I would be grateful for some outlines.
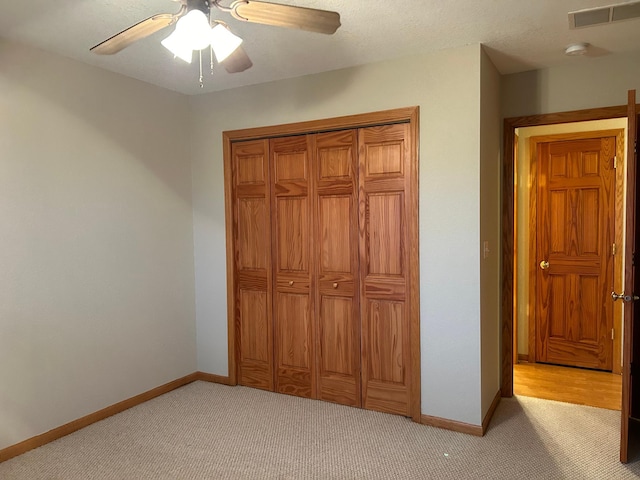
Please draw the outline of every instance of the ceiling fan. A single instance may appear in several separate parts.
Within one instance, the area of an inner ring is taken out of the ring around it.
[[[337,12],[251,0],[236,0],[228,6],[221,5],[219,0],[172,0],[181,3],[181,9],[175,14],[163,13],[154,15],[126,29],[91,48],[92,52],[102,55],[115,54],[133,43],[169,26],[176,24],[175,31],[161,43],[175,55],[190,63],[193,51],[211,47],[211,65],[213,69],[213,54],[228,73],[242,72],[252,66],[252,62],[240,44],[242,40],[233,34],[226,23],[211,17],[211,10],[215,9],[228,13],[236,19],[254,23],[291,28],[332,35],[340,26],[340,16]]]

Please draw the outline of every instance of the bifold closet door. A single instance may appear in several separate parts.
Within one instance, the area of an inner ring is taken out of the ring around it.
[[[274,389],[272,307],[272,280],[270,202],[269,183],[269,143],[266,139],[232,144],[233,221],[235,269],[236,315],[236,341],[238,345],[238,381],[242,385],[269,390]]]
[[[272,218],[274,286],[274,326],[275,388],[277,392],[312,398],[317,398],[315,358],[316,327],[314,315],[315,307],[313,250],[313,188],[311,162],[312,145],[310,136],[303,135],[270,140],[272,177]]]
[[[361,280],[360,285],[360,298],[362,313],[362,391],[364,408],[409,416],[411,399],[410,327],[408,303],[409,288],[408,239],[411,179],[408,123],[365,128],[359,131],[360,253]]]
[[[316,189],[315,202],[315,258],[317,277],[316,303],[317,334],[318,398],[351,406],[361,406],[360,366],[359,272],[357,170],[357,130],[315,134],[315,153],[314,157]]]
[[[232,143],[233,224],[235,267],[235,297],[237,369],[239,384],[300,396],[409,416],[412,408],[409,301],[411,278],[409,260],[409,226],[417,212],[412,211],[411,142],[409,124],[389,125]]]

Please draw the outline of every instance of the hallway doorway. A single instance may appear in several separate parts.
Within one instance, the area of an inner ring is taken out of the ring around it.
[[[616,373],[621,373],[622,319],[621,302],[614,304],[609,294],[622,284],[622,260],[624,197],[624,155],[626,118],[517,128],[518,145],[515,153],[514,262],[515,273],[514,306],[514,363],[519,360],[598,369]]]
[[[633,378],[632,359],[640,355],[639,329],[634,330],[633,325],[637,322],[639,309],[634,308],[634,303],[638,298],[634,292],[640,290],[633,257],[640,244],[640,216],[636,207],[637,190],[636,185],[640,184],[640,177],[637,167],[637,143],[640,106],[636,101],[636,90],[628,90],[628,104],[584,110],[508,118],[504,120],[503,174],[502,191],[503,211],[502,224],[502,354],[501,395],[510,398],[514,391],[514,364],[518,362],[517,315],[518,302],[516,293],[515,256],[517,250],[515,220],[517,166],[515,160],[517,156],[517,128],[620,118],[626,118],[628,127],[624,163],[628,165],[622,192],[628,207],[624,213],[624,245],[620,244],[623,261],[624,280],[620,286],[625,290],[618,291],[616,284],[611,295],[613,301],[621,299],[625,302],[623,348],[620,356],[622,365],[622,396],[620,443],[620,462],[627,463],[630,458],[629,452],[636,446],[631,444],[632,437],[630,433],[638,415],[639,396],[632,396],[632,382]]]
[[[503,201],[503,228],[505,235],[503,242],[503,349],[502,396],[510,396],[513,392],[513,366],[519,361],[528,361],[531,353],[531,364],[536,362],[534,337],[536,328],[529,321],[531,315],[529,298],[535,296],[528,291],[535,280],[531,281],[531,276],[536,274],[535,258],[529,258],[529,219],[531,179],[529,146],[531,142],[531,137],[549,135],[567,134],[573,132],[619,129],[626,127],[626,110],[622,107],[609,107],[600,109],[509,119],[505,119],[505,171]],[[620,372],[620,352],[618,346],[614,352],[614,372]],[[616,232],[619,238],[621,242],[621,232]],[[620,154],[624,157],[624,145]],[[615,314],[620,318],[620,311]],[[624,187],[623,181],[619,187]]]

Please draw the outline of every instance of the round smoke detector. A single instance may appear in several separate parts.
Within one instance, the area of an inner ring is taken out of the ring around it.
[[[589,45],[590,44],[584,43],[575,43],[577,44],[572,44],[568,46],[565,50],[565,54],[570,56],[574,56],[585,55],[587,52]]]

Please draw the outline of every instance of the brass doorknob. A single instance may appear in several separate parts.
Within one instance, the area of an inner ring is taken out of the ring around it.
[[[544,270],[548,269],[550,265],[548,261],[543,260],[543,261],[540,262],[540,268]]]
[[[622,300],[627,303],[634,301],[640,300],[640,296],[633,294],[635,295],[625,295],[624,293],[620,294],[616,294],[615,292],[611,292],[611,296],[613,300],[614,301],[618,300]]]
[[[336,281],[335,283],[334,281],[333,286],[334,289],[338,287],[338,283]]]

